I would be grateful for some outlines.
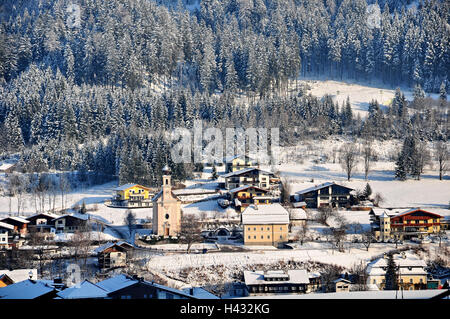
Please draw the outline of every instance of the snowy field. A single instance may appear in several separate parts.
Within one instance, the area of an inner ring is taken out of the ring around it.
[[[386,86],[380,83],[366,84],[360,84],[362,81],[354,82],[349,80],[345,81],[341,81],[329,80],[325,78],[320,78],[316,79],[313,78],[305,80],[301,80],[300,83],[308,85],[311,89],[306,92],[309,93],[320,98],[327,94],[333,96],[333,101],[339,103],[339,106],[346,102],[348,96],[354,113],[359,114],[363,117],[367,115],[368,106],[371,100],[377,100],[382,108],[390,105],[395,95],[395,88]],[[400,87],[401,91],[409,102],[413,99],[413,95],[412,88]],[[439,94],[426,94],[433,98],[437,98]]]

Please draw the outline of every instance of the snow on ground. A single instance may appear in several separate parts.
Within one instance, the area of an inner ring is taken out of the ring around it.
[[[196,268],[207,267],[215,265],[224,265],[228,267],[237,266],[247,266],[255,264],[272,264],[282,261],[286,262],[290,261],[307,262],[307,261],[334,264],[348,268],[361,261],[368,262],[372,257],[377,256],[394,248],[395,244],[372,244],[368,252],[362,247],[347,249],[344,253],[328,248],[329,244],[324,242],[325,246],[317,245],[318,249],[278,250],[266,250],[247,252],[199,254],[180,254],[174,255],[154,256],[149,262],[149,266],[154,269],[161,271],[177,271],[182,269],[191,267]]]
[[[187,215],[192,214],[196,215],[198,217],[212,218],[219,219],[229,219],[238,217],[238,215],[234,209],[230,207],[226,208],[227,209],[222,208],[218,205],[217,200],[209,200],[211,201],[206,201],[189,204],[185,204],[181,206],[183,213]]]
[[[351,80],[341,81],[330,80],[323,78],[310,78],[305,80],[301,80],[300,83],[309,85],[311,89],[306,92],[309,93],[320,98],[327,94],[332,95],[334,102],[339,102],[339,106],[346,102],[347,97],[349,97],[352,108],[355,113],[363,116],[367,116],[368,105],[371,100],[377,100],[382,107],[386,107],[390,105],[395,95],[396,88],[391,87],[378,83],[374,83],[360,84],[361,81],[356,82]],[[410,102],[413,98],[413,92],[412,88],[400,87],[401,91],[405,94],[405,98]],[[433,98],[437,98],[438,94],[426,94]]]

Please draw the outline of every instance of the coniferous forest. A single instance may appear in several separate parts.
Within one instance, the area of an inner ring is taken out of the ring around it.
[[[196,9],[187,9],[192,1],[110,0],[41,0],[31,1],[3,0],[0,7],[0,156],[18,155],[23,173],[44,172],[50,170],[77,171],[103,181],[118,176],[121,182],[133,181],[155,186],[160,182],[160,170],[168,160],[167,151],[170,146],[166,133],[177,127],[193,128],[194,120],[201,119],[206,127],[279,127],[281,145],[291,145],[302,139],[324,139],[332,135],[375,138],[382,140],[411,136],[424,141],[447,141],[449,134],[447,91],[450,71],[450,1],[284,0],[202,0]],[[331,97],[317,98],[307,94],[297,79],[306,76],[325,76],[333,79],[378,80],[392,87],[403,86],[414,88],[414,100],[409,103],[399,89],[389,109],[381,109],[377,101],[370,102],[367,119],[354,115],[348,101],[342,105],[333,102]],[[195,165],[173,164],[175,178],[182,180],[191,175]],[[80,8],[79,25],[67,22],[73,12],[67,10],[74,2]],[[368,5],[380,9],[379,21],[373,24],[368,23]],[[426,92],[441,95],[437,104],[426,97]]]

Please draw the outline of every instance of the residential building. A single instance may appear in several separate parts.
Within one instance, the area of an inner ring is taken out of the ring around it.
[[[34,231],[44,233],[55,233],[56,231],[54,224],[54,219],[59,217],[59,215],[48,213],[38,213],[36,214],[25,218],[29,221],[28,226],[29,231]]]
[[[152,207],[152,198],[154,195],[152,189],[141,185],[129,183],[116,188],[114,190],[116,193],[114,197],[110,200],[104,201],[107,206],[115,207],[138,208]]]
[[[9,247],[13,234],[14,228],[15,227],[11,225],[3,222],[0,222],[0,248]]]
[[[371,226],[376,239],[382,241],[386,241],[393,238],[396,238],[401,240],[415,238],[422,238],[428,235],[439,232],[441,229],[441,222],[444,218],[443,216],[418,208],[412,209],[395,209],[391,210],[385,209],[372,209],[370,213]]]
[[[18,216],[8,216],[8,217],[1,219],[0,222],[6,223],[10,225],[14,226],[14,228],[13,233],[19,235],[20,237],[24,237],[26,236],[28,231],[27,228],[27,224],[31,222],[26,219]]]
[[[115,243],[107,243],[101,246],[94,250],[95,253],[97,253],[98,264],[100,269],[108,269],[118,267],[122,267],[126,266],[127,258],[128,253],[133,249],[133,245],[123,241],[120,241]]]
[[[261,294],[277,294],[281,293],[285,294],[292,293],[305,293],[310,291],[310,277],[307,271],[303,269],[296,270],[288,270],[248,271],[244,271],[244,280],[250,295]]]
[[[244,245],[270,245],[277,246],[288,241],[289,215],[288,211],[278,203],[273,204],[261,205],[255,205],[253,204],[247,207],[241,215],[241,220],[243,228]]]
[[[256,160],[246,155],[236,155],[238,156],[234,156],[225,158],[225,173],[229,173],[241,170],[247,168],[254,168],[258,167],[258,164]]]
[[[427,265],[426,262],[420,259],[416,255],[403,252],[400,254],[395,254],[393,257],[397,268],[398,286],[405,290],[415,290],[426,289],[427,285],[427,276],[428,274],[426,270]],[[385,285],[385,277],[387,269],[388,261],[387,255],[386,255],[368,264],[366,271],[368,276],[367,280],[367,284],[373,284],[377,285],[379,289],[384,289]]]
[[[57,293],[57,299],[199,299],[198,297],[183,291],[175,289],[152,282],[146,281],[142,278],[122,274],[96,283],[85,281],[79,285],[65,289]]]
[[[232,172],[222,175],[225,180],[225,188],[229,190],[232,189],[244,186],[255,186],[259,188],[268,189],[273,185],[275,185],[278,181],[277,177],[273,173],[256,168],[250,168],[252,167]]]
[[[294,208],[289,211],[290,226],[301,226],[306,225],[307,217],[306,211],[304,209],[300,208]]]
[[[171,172],[167,165],[163,168],[163,183],[161,191],[152,199],[153,203],[153,217],[152,224],[153,234],[166,237],[175,237],[179,235],[181,228],[181,200],[172,192],[171,179]]]
[[[87,230],[89,223],[89,215],[75,214],[67,214],[58,217],[52,220],[52,222],[56,230],[56,233],[73,233],[77,231],[82,231]]]
[[[273,199],[271,196],[266,196],[270,192],[266,189],[263,189],[255,186],[247,185],[243,185],[245,186],[238,187],[231,190],[229,192],[232,202],[234,202],[236,209],[242,212],[245,208],[251,204],[261,205],[262,204],[267,204],[271,203]]]
[[[333,182],[328,182],[318,185],[296,192],[294,196],[295,201],[300,202],[305,202],[307,208],[318,208],[323,206],[340,207],[349,207],[351,204],[351,198],[353,189],[345,186],[339,185]]]

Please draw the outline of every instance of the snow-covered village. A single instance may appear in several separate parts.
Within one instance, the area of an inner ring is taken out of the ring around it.
[[[246,302],[271,299],[300,300],[449,299],[450,291],[450,128],[447,92],[450,87],[449,7],[446,1],[369,1],[300,1],[114,0],[105,5],[100,0],[84,1],[50,0],[18,3],[5,0],[0,7],[0,299],[70,300],[141,299],[224,300]],[[194,314],[201,308],[181,309],[180,314]]]

